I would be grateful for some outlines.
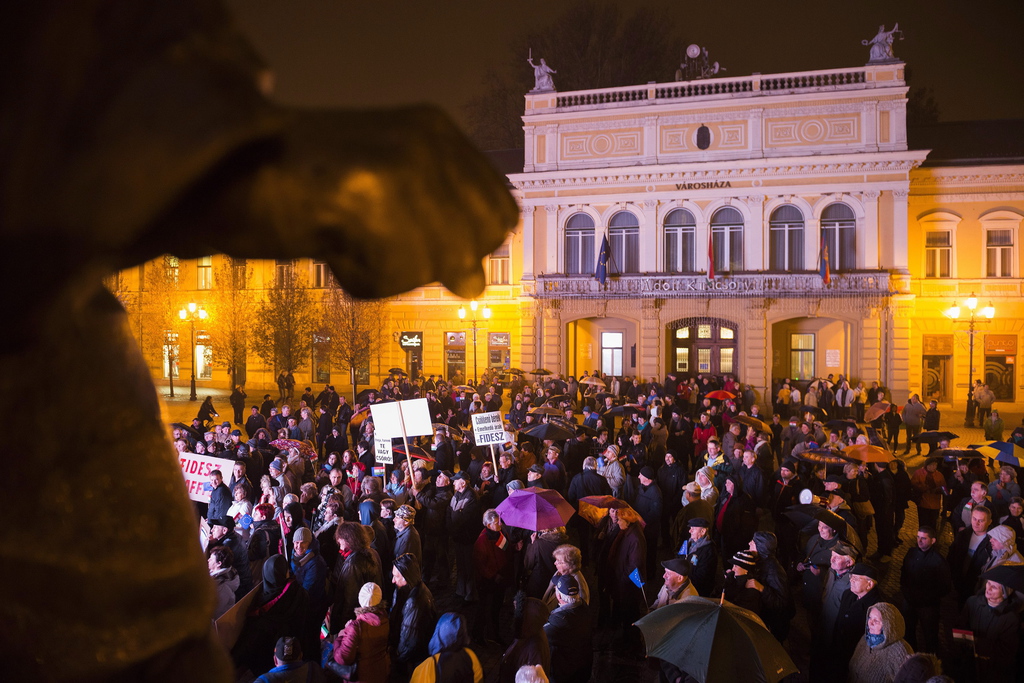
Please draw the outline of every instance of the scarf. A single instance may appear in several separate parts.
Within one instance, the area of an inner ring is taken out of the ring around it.
[[[869,648],[873,649],[879,646],[884,642],[885,638],[884,632],[877,635],[867,633],[865,637]]]

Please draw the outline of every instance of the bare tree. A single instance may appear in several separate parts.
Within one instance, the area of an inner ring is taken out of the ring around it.
[[[581,0],[568,8],[545,27],[525,32],[510,42],[508,56],[484,77],[486,86],[482,94],[468,103],[467,107],[473,138],[485,149],[509,149],[522,147],[523,95],[533,88],[533,73],[526,62],[530,49],[535,59],[542,57],[558,72],[554,80],[559,91],[625,86],[672,79],[678,62],[674,40],[675,29],[674,18],[647,6],[625,10],[617,3],[597,3]]]
[[[176,256],[165,255],[147,264],[144,270],[144,279],[140,286],[144,291],[139,291],[139,342],[144,354],[154,355],[159,359],[158,366],[167,365],[170,396],[174,396],[174,379],[177,373],[179,354],[178,328],[180,321],[178,313],[182,303],[182,294],[180,284],[180,261]]]
[[[255,301],[251,287],[253,273],[246,259],[235,259],[227,257],[216,269],[214,275],[214,285],[209,302],[210,316],[209,331],[211,343],[228,370],[232,386],[244,383],[244,369],[246,364],[247,340],[254,323]]]
[[[387,337],[389,309],[385,300],[362,300],[354,298],[338,287],[325,291],[323,303],[322,337],[329,339],[329,351],[332,365],[349,370],[352,387],[354,404],[358,386],[357,373],[359,368],[368,367],[372,359],[380,354]]]
[[[309,360],[314,334],[318,327],[319,320],[318,307],[303,277],[292,274],[265,291],[265,301],[258,305],[249,337],[256,355],[276,372],[282,370],[290,371],[303,366]]]

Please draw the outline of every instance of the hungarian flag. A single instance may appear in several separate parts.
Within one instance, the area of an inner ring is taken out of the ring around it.
[[[500,550],[504,550],[508,544],[507,538],[503,534],[499,532],[499,536],[495,543],[496,547]]]
[[[602,243],[597,256],[597,262],[595,272],[595,277],[603,286],[607,281],[607,265],[611,255],[610,245],[606,234],[603,238]]]
[[[715,261],[714,252],[713,231],[709,228],[708,239],[708,263],[707,278],[710,280],[715,280],[714,259]]]
[[[829,253],[826,241],[825,232],[822,230],[820,247],[819,270],[819,274],[825,284],[831,283],[830,262]]]

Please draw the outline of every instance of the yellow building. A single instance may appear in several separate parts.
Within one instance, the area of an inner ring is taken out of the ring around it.
[[[974,375],[987,378],[1005,403],[1021,404],[1014,359],[1022,324],[1019,231],[1024,214],[1024,159],[931,161],[928,150],[908,146],[904,65],[897,62],[846,69],[727,78],[583,91],[526,94],[523,121],[526,142],[522,170],[508,175],[522,209],[522,223],[485,265],[490,283],[482,300],[493,314],[486,320],[479,310],[474,346],[472,315],[459,319],[461,301],[435,285],[390,300],[386,338],[365,379],[376,384],[392,365],[448,377],[458,369],[471,378],[487,367],[541,367],[568,375],[596,369],[611,374],[660,378],[670,372],[732,374],[764,394],[781,378],[807,379],[830,374],[886,385],[898,402],[917,392],[963,408],[970,369],[968,309],[954,322],[944,312],[974,293],[982,306],[994,305],[995,317],[975,325]],[[328,380],[347,387],[347,370],[325,366],[312,354],[307,366],[294,369],[299,386]],[[217,258],[181,263],[183,289],[201,300],[204,272]],[[277,368],[265,368],[249,354],[245,375],[252,386],[272,386]],[[290,264],[318,289],[331,286],[321,263]],[[258,264],[251,286],[259,298],[283,264]],[[203,382],[226,387],[227,373],[213,348]],[[608,239],[608,278],[603,285],[594,275],[604,239]],[[159,347],[145,348],[157,376],[168,371]],[[129,274],[119,286],[130,295],[134,290]],[[829,282],[821,276],[827,252]]]

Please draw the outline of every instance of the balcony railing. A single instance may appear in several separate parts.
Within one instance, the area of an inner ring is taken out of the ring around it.
[[[885,271],[862,271],[858,272],[832,274],[830,283],[826,285],[817,273],[754,273],[729,275],[710,280],[703,275],[651,274],[611,276],[603,286],[592,275],[537,275],[534,296],[540,298],[562,298],[566,297],[599,299],[616,298],[703,298],[711,297],[740,298],[770,297],[775,298],[822,296],[892,295],[896,284]]]
[[[644,104],[656,104],[688,99],[710,97],[748,97],[836,90],[852,90],[883,86],[903,86],[902,77],[897,74],[884,78],[875,78],[878,71],[898,71],[904,65],[895,64],[850,68],[765,75],[757,74],[741,77],[704,79],[692,81],[650,84],[556,93],[555,110],[567,109],[575,110]],[[541,106],[526,109],[526,116],[552,110]],[[544,93],[526,96],[539,101],[551,96]]]

